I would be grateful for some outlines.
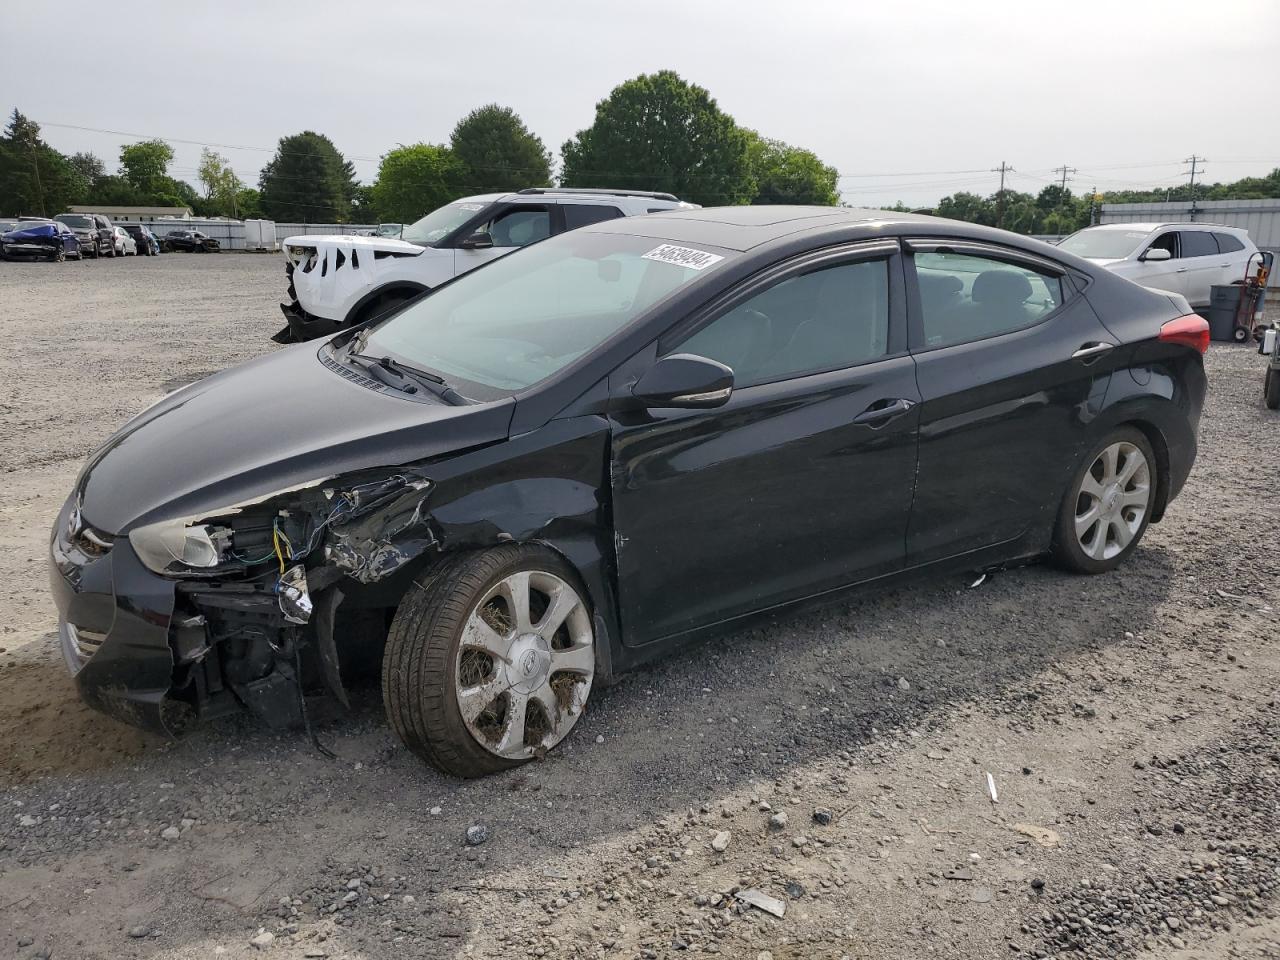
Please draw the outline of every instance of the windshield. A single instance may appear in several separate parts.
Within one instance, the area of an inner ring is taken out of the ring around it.
[[[1149,231],[1129,230],[1085,229],[1066,238],[1059,244],[1060,248],[1081,257],[1097,259],[1120,259],[1128,257],[1149,235]]]
[[[399,238],[405,226],[399,223],[384,223],[377,226],[375,233],[376,236],[388,238]]]
[[[93,229],[94,225],[92,219],[86,216],[70,215],[61,215],[55,218],[55,219],[74,229]]]
[[[528,247],[463,276],[395,315],[370,333],[362,352],[372,356],[388,355],[456,382],[480,386],[482,395],[516,393],[552,375],[609,338],[671,291],[714,269],[732,253],[715,248],[690,249],[643,237],[573,231]]]
[[[490,204],[486,202],[457,202],[438,208],[404,229],[400,239],[422,246],[428,246],[440,240]]]

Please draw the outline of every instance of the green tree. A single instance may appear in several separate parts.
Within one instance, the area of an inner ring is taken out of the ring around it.
[[[378,176],[370,191],[373,208],[379,220],[394,222],[411,222],[458,196],[458,183],[464,168],[447,146],[420,143],[391,150],[381,160]]]
[[[525,187],[550,185],[551,179],[551,156],[540,138],[531,132],[514,110],[493,103],[476,109],[460,120],[451,134],[450,146],[461,167],[465,181],[460,186],[463,193],[484,193],[517,190]]]
[[[562,146],[562,184],[577,187],[617,186],[667,191],[689,201],[707,205],[745,203],[753,196],[747,135],[702,87],[687,83],[672,70],[664,70],[651,75],[641,75],[618,86],[596,106],[595,121]]]
[[[996,220],[995,205],[989,200],[976,194],[964,191],[959,191],[941,199],[937,205],[936,214],[941,217],[985,225],[994,225]]]
[[[174,150],[162,140],[153,139],[123,146],[120,152],[121,173],[148,202],[157,202],[159,197],[172,193],[171,181],[167,174],[168,168],[174,157]]]
[[[239,216],[238,205],[239,197],[244,185],[232,169],[228,159],[205,147],[201,153],[197,176],[204,190],[203,196],[205,212],[217,215],[235,217]]]
[[[262,210],[269,218],[285,222],[347,222],[350,216],[352,200],[356,188],[353,169],[327,136],[310,131],[281,138],[275,154],[262,170],[258,181]]]
[[[64,211],[67,205],[82,199],[87,186],[83,177],[62,154],[45,144],[41,138],[39,125],[14,109],[0,139],[0,215],[51,215]]]
[[[811,151],[789,145],[781,141],[764,138],[754,131],[746,130],[750,168],[754,184],[754,195],[751,202],[757,204],[794,204],[835,205],[839,203],[838,174],[836,168],[826,165]]]

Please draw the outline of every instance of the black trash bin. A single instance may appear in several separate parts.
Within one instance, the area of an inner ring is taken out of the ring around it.
[[[1211,340],[1231,342],[1235,341],[1234,332],[1243,285],[1235,284],[1211,285],[1211,300],[1207,318],[1210,329]]]

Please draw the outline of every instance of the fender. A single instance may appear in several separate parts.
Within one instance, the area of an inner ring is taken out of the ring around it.
[[[348,327],[377,318],[372,315],[362,321],[358,319],[367,306],[374,301],[389,293],[404,293],[408,295],[405,302],[415,299],[422,294],[430,292],[431,288],[423,284],[405,280],[390,282],[374,289],[362,296],[352,307],[342,322],[341,327]]]

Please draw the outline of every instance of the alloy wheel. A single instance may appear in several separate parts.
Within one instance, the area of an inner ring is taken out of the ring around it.
[[[1075,535],[1084,554],[1094,560],[1110,559],[1125,550],[1142,528],[1151,500],[1151,467],[1144,452],[1132,443],[1121,441],[1110,445],[1101,451],[1084,475],[1077,496],[1074,523]]]
[[[488,751],[509,760],[524,760],[544,753],[564,738],[580,718],[589,695],[594,671],[594,637],[588,608],[575,589],[561,577],[543,570],[514,572],[495,583],[475,605],[464,625],[453,673],[458,710],[471,736]]]

